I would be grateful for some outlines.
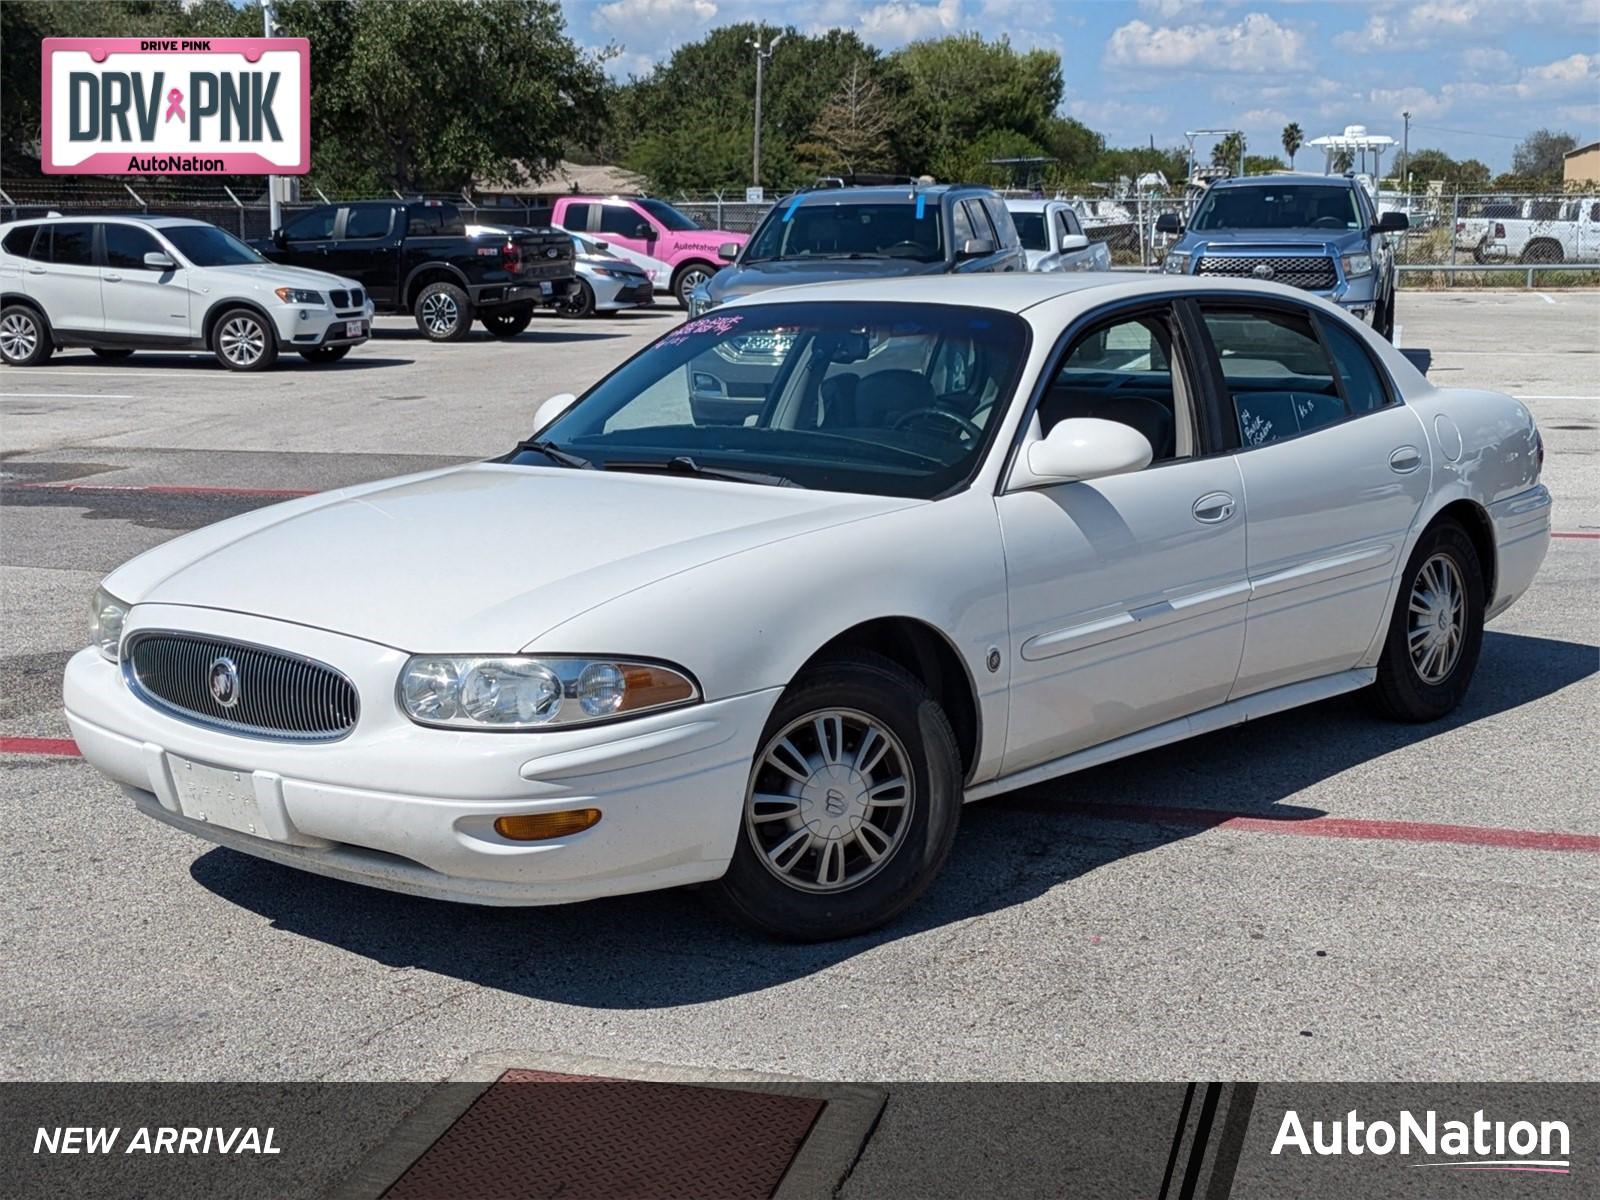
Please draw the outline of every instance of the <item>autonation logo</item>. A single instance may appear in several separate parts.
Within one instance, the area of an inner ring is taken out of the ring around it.
[[[1470,1121],[1442,1120],[1430,1109],[1419,1118],[1409,1110],[1401,1110],[1396,1120],[1363,1121],[1357,1110],[1351,1109],[1342,1120],[1312,1120],[1309,1131],[1296,1110],[1286,1110],[1270,1153],[1277,1155],[1297,1151],[1303,1156],[1420,1155],[1443,1160],[1407,1164],[1419,1167],[1438,1167],[1458,1170],[1569,1174],[1570,1135],[1568,1126],[1562,1121],[1490,1121],[1482,1109],[1474,1112]]]

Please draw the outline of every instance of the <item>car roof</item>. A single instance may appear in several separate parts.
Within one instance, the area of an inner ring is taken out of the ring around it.
[[[1068,202],[1059,199],[1039,198],[1008,198],[1004,200],[1005,208],[1012,212],[1045,212],[1051,205],[1071,206]]]
[[[1231,292],[1297,301],[1314,307],[1327,303],[1306,290],[1270,282],[1219,277],[1199,277],[1123,271],[1065,272],[972,273],[959,276],[959,286],[947,275],[828,282],[772,288],[736,298],[714,311],[762,303],[871,301],[937,304],[984,308],[1020,314],[1040,304],[1063,297],[1082,295],[1086,307],[1103,299],[1136,298],[1143,294],[1160,295]]]
[[[993,190],[981,185],[956,183],[918,185],[908,184],[811,188],[781,199],[776,203],[780,208],[797,198],[805,202],[859,203],[891,201],[911,202],[918,196],[939,197],[958,192],[988,193]]]
[[[1346,188],[1357,186],[1353,178],[1341,175],[1325,175],[1306,172],[1281,172],[1268,175],[1235,177],[1217,181],[1210,185],[1212,189],[1258,186],[1280,186],[1289,184],[1334,186]]]
[[[210,222],[190,218],[159,216],[129,213],[69,213],[36,218],[23,218],[8,224],[51,224],[69,222],[95,221],[140,224],[154,228],[166,228],[188,226],[211,226]]]

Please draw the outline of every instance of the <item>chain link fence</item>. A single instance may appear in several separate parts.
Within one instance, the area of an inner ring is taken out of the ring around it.
[[[1393,239],[1405,286],[1530,286],[1536,273],[1540,286],[1600,286],[1600,196],[1551,193],[1448,193],[1436,188],[1413,194],[1380,192],[1378,210],[1406,212],[1411,228]],[[206,220],[247,240],[270,236],[270,206],[260,180],[252,180],[249,189],[206,180],[62,178],[6,179],[0,186],[0,222],[57,213],[170,215]],[[1154,230],[1159,216],[1170,212],[1186,222],[1202,191],[1182,193],[1063,195],[1075,208],[1088,238],[1108,245],[1114,267],[1137,270],[1158,267],[1173,239]],[[742,190],[662,196],[704,227],[751,234],[768,212],[793,192],[760,202],[746,202]],[[539,208],[510,198],[437,195],[459,206],[470,223],[498,225],[532,224]],[[303,181],[300,201],[279,205],[284,222],[315,205],[357,198],[329,194]],[[1000,192],[1011,198],[1036,197],[1037,193]]]

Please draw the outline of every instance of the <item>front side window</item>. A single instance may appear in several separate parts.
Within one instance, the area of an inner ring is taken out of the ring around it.
[[[631,238],[639,238],[641,227],[647,225],[644,218],[630,206],[621,204],[606,204],[601,207],[600,233],[609,235]]]
[[[88,266],[93,265],[93,224],[86,222],[69,222],[53,225],[53,245],[51,261],[59,265],[75,265]]]
[[[952,207],[953,229],[953,241],[958,253],[966,242],[979,236],[965,204],[957,201]]]
[[[982,202],[997,237],[997,248],[1010,248],[1018,245],[1017,231],[1008,211],[998,199],[985,198]]]
[[[108,223],[103,226],[104,247],[107,268],[119,269],[149,270],[143,259],[147,253],[164,253],[164,249],[148,231],[135,226]]]
[[[538,436],[601,469],[711,475],[725,471],[760,482],[875,495],[932,498],[965,484],[975,472],[1016,384],[1029,344],[1027,325],[1012,313],[958,306],[852,302],[828,304],[769,304],[710,314],[673,330],[600,383]],[[536,450],[523,450],[509,461],[548,466],[552,459]]]
[[[285,239],[291,241],[321,240],[331,238],[338,210],[331,206],[321,206],[300,215],[282,227]]]
[[[1214,187],[1204,196],[1188,228],[1197,231],[1239,229],[1303,229],[1352,230],[1365,228],[1352,188],[1344,186],[1293,183],[1285,185],[1231,187]]]
[[[927,199],[921,207],[911,200],[876,202],[833,202],[808,198],[798,203],[791,201],[780,204],[757,231],[740,260],[745,263],[774,259],[814,259],[907,258],[927,263],[944,260],[937,199]]]
[[[1152,446],[1152,463],[1188,457],[1194,453],[1193,424],[1180,373],[1175,370],[1174,340],[1167,310],[1118,318],[1091,330],[1079,337],[1041,398],[1038,409],[1041,434],[1047,434],[1059,421],[1069,418],[1096,418],[1126,424],[1144,435]]]
[[[650,198],[642,198],[636,202],[659,224],[671,232],[687,232],[700,229],[700,225],[692,218],[678,210],[671,205],[659,200]]]
[[[1332,366],[1308,316],[1277,311],[1202,308],[1203,320],[1216,352],[1243,447],[1248,448],[1292,438],[1342,420],[1348,414]]]
[[[219,228],[207,225],[164,226],[163,234],[193,266],[204,267],[263,264],[268,261],[252,248]]]

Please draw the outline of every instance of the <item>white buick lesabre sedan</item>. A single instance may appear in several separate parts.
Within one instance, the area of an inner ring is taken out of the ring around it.
[[[1336,694],[1363,689],[1381,714],[1412,722],[1439,718],[1460,703],[1478,660],[1483,626],[1527,590],[1548,548],[1550,513],[1538,428],[1522,404],[1499,393],[1435,388],[1392,348],[1324,301],[1273,283],[1090,275],[914,279],[775,290],[677,327],[577,398],[547,400],[528,439],[497,460],[326,493],[250,513],[174,540],[113,572],[94,599],[94,645],[72,658],[64,684],[69,721],[83,754],[151,816],[225,846],[326,875],[434,897],[485,904],[532,905],[710,881],[727,910],[779,936],[814,940],[857,933],[893,918],[927,887],[949,855],[962,803]]]

